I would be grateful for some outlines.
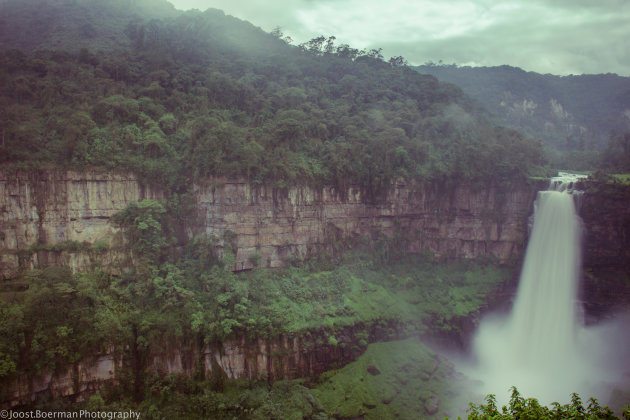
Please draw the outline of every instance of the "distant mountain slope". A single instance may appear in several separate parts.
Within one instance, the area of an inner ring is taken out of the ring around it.
[[[572,76],[563,77],[526,72],[521,69],[507,66],[479,68],[431,65],[415,67],[420,73],[433,75],[441,81],[453,83],[461,87],[464,91],[482,104],[491,114],[496,122],[519,130],[553,145],[560,149],[576,147],[592,147],[599,150],[605,145],[612,129],[618,133],[630,130],[630,78],[609,74]]]

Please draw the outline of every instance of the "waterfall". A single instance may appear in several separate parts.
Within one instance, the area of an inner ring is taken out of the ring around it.
[[[578,337],[582,329],[577,302],[577,288],[580,266],[580,220],[576,212],[574,185],[578,179],[576,175],[561,174],[556,178],[551,179],[549,190],[540,192],[535,203],[534,220],[512,312],[507,316],[484,319],[475,338],[474,350],[478,359],[476,376],[480,378],[483,385],[483,392],[496,394],[499,400],[507,396],[510,386],[516,386],[524,396],[539,398],[544,405],[556,401],[567,401],[572,392],[580,392],[583,385],[593,381],[592,372],[586,367]]]
[[[543,367],[548,369],[564,361],[568,355],[575,350],[577,283],[580,263],[580,223],[576,211],[571,187],[575,179],[565,175],[551,180],[550,190],[539,193],[535,206],[533,227],[527,249],[510,323],[511,337],[514,355],[531,368]]]

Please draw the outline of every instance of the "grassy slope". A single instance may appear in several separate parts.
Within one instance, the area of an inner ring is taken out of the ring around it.
[[[414,338],[406,340],[372,344],[358,360],[338,370],[325,373],[312,391],[313,395],[323,406],[328,414],[340,418],[353,418],[362,416],[366,419],[409,419],[413,418],[434,419],[453,416],[455,412],[454,404],[458,404],[458,396],[463,396],[464,378],[455,372],[452,364],[445,358],[436,354]],[[436,403],[435,412],[430,407]]]

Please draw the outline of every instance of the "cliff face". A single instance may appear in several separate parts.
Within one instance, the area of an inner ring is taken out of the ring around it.
[[[214,186],[198,187],[196,195],[205,231],[221,238],[229,230],[236,234],[238,248],[236,270],[252,268],[252,255],[259,255],[262,265],[274,267],[282,266],[288,257],[305,258],[314,247],[345,238],[368,238],[375,241],[379,235],[404,241],[409,252],[429,250],[437,257],[468,258],[491,256],[503,262],[520,253],[523,245],[525,220],[534,196],[533,191],[523,190],[500,194],[495,190],[471,191],[464,186],[448,192],[401,183],[392,186],[384,198],[375,202],[364,197],[360,190],[351,187],[342,192],[329,187],[317,190],[306,187],[296,187],[283,192],[262,186],[254,187],[245,183],[226,182]]]
[[[351,187],[343,191],[327,188],[294,187],[286,191],[229,180],[215,180],[213,184],[193,187],[199,218],[189,234],[204,232],[223,238],[230,231],[237,249],[236,270],[252,268],[254,254],[259,256],[261,265],[275,267],[283,266],[289,258],[301,258],[332,241],[362,238],[397,237],[412,253],[430,249],[437,257],[469,258],[492,256],[503,262],[521,254],[526,237],[526,218],[531,212],[536,187],[502,193],[492,190],[471,191],[463,185],[449,192],[401,183],[395,185],[378,201],[367,199],[358,189]],[[122,257],[115,250],[122,240],[117,229],[110,222],[111,217],[130,203],[144,199],[162,199],[166,196],[158,186],[143,186],[134,176],[96,171],[78,172],[57,170],[34,171],[5,169],[0,171],[0,275],[8,279],[21,269],[56,264],[70,265],[74,270],[86,270],[97,264],[115,267]],[[580,211],[585,227],[584,250],[584,267],[627,270],[630,251],[630,188],[617,185],[601,185],[597,188],[587,185]],[[70,242],[79,243],[79,247],[63,247]],[[93,246],[101,244],[100,252]]]
[[[250,269],[258,262],[261,266],[280,267],[290,258],[303,258],[325,245],[349,239],[366,238],[371,241],[386,237],[403,241],[408,251],[415,252],[427,250],[443,258],[474,258],[490,255],[502,263],[520,254],[525,238],[525,221],[535,194],[533,188],[501,193],[493,189],[472,191],[464,186],[448,191],[400,183],[394,185],[380,200],[369,200],[354,186],[341,191],[330,188],[295,187],[285,190],[227,180],[216,180],[211,184],[193,187],[199,216],[187,234],[206,232],[219,238],[232,237],[237,250],[234,270]],[[11,279],[19,270],[53,264],[63,264],[79,271],[102,265],[115,270],[123,256],[115,248],[122,243],[118,230],[109,222],[112,216],[133,201],[164,198],[164,192],[157,186],[144,186],[132,176],[99,171],[77,172],[56,170],[34,171],[0,170],[0,276]]]
[[[202,374],[205,378],[251,379],[266,378],[270,380],[291,379],[303,377],[314,377],[333,368],[341,367],[354,360],[365,351],[367,342],[377,342],[422,335],[411,327],[394,322],[369,325],[355,325],[342,328],[334,332],[335,343],[330,343],[331,331],[311,331],[301,335],[283,335],[270,339],[238,337],[202,347],[190,346],[185,349],[164,349],[163,353],[154,357],[142,374],[181,374],[191,377]],[[122,371],[129,373],[134,362],[111,349],[108,353],[82,360],[64,370],[60,370],[38,377],[21,376],[7,387],[12,392],[5,394],[0,402],[0,407],[7,408],[18,406],[27,406],[38,397],[45,396],[56,398],[66,397],[79,403],[109,384],[116,386]],[[424,337],[444,344],[454,337],[446,331],[442,337]],[[461,318],[458,322],[467,323],[468,318]],[[364,343],[359,337],[366,337]]]
[[[625,270],[630,269],[630,187],[614,184],[592,185],[586,184],[586,192],[583,197],[580,214],[584,223],[585,231],[584,244],[585,266],[592,268],[605,268]]]
[[[157,199],[164,198],[159,188],[143,187],[134,177],[118,174],[111,174],[100,171],[77,172],[57,170],[33,171],[4,169],[0,173],[0,277],[11,278],[21,269],[57,264],[68,265],[75,270],[86,270],[97,264],[114,267],[121,256],[115,252],[89,252],[88,245],[102,244],[105,249],[115,244],[117,231],[109,222],[110,218],[129,203],[147,198]],[[64,251],[63,245],[73,241],[86,244],[82,247],[74,247],[73,252]]]
[[[215,179],[213,183],[193,186],[197,217],[183,232],[190,237],[198,233],[208,233],[226,242],[231,241],[237,250],[234,270],[250,269],[258,261],[261,266],[280,267],[292,258],[303,258],[336,242],[364,238],[373,244],[388,238],[412,252],[430,251],[441,258],[468,258],[491,257],[503,262],[521,255],[527,236],[527,219],[539,185],[503,193],[493,189],[477,191],[462,186],[450,191],[399,182],[378,200],[370,199],[353,186],[341,191],[330,188],[315,189],[304,186],[281,190],[262,185],[254,186],[244,182]],[[0,172],[0,273],[6,280],[14,277],[20,270],[54,264],[67,265],[78,271],[101,267],[114,271],[119,270],[128,257],[120,246],[124,238],[109,219],[130,203],[144,199],[164,199],[166,194],[159,187],[143,186],[134,176],[97,171],[78,172],[53,170],[43,171],[5,170]],[[254,378],[265,374],[272,379],[315,375],[354,359],[362,349],[351,328],[336,334],[336,341],[345,345],[331,345],[325,332],[314,332],[310,335],[277,337],[268,340],[236,338],[201,349],[174,349],[154,359],[149,369],[158,372],[180,372],[190,375],[201,366],[205,375],[219,375],[231,378]],[[585,264],[587,271],[596,268],[627,272],[630,259],[630,189],[590,190],[584,195],[581,213],[585,226]],[[3,405],[24,404],[41,393],[78,398],[91,394],[105,383],[112,383],[127,362],[123,355],[103,354],[42,378],[19,378]],[[601,293],[609,287],[598,288],[587,282],[585,292],[591,301],[611,298]],[[379,332],[370,331],[369,341],[379,341]]]
[[[604,317],[619,308],[626,311],[630,300],[630,186],[615,184],[596,184],[587,182],[585,186],[586,191],[583,196],[580,212],[584,226],[583,254],[584,278],[582,294],[588,314],[596,318]]]
[[[159,373],[164,374],[171,373],[192,376],[201,372],[206,378],[256,379],[264,376],[271,380],[316,376],[336,366],[342,366],[355,359],[365,350],[365,344],[360,344],[355,332],[363,326],[345,327],[336,333],[337,344],[328,343],[329,333],[322,331],[302,336],[282,336],[271,339],[248,339],[241,337],[227,340],[222,343],[202,348],[190,348],[184,351],[175,349],[155,357],[143,374]],[[132,362],[116,354],[112,352],[83,360],[65,370],[33,378],[21,376],[7,388],[11,390],[0,403],[0,407],[27,406],[39,396],[47,395],[53,398],[68,397],[75,401],[82,401],[107,384],[115,384],[122,370],[127,369]],[[378,341],[386,338],[393,339],[401,334],[397,331],[395,337],[387,336],[387,328],[372,327],[370,331],[369,341]]]

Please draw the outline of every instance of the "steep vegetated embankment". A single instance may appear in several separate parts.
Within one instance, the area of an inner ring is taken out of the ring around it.
[[[22,45],[5,35],[0,63],[0,94],[2,134],[0,162],[17,162],[40,169],[53,162],[62,167],[82,170],[91,166],[130,171],[146,181],[157,182],[174,191],[182,192],[192,183],[218,176],[286,187],[302,184],[339,187],[358,186],[375,198],[399,177],[454,185],[464,180],[481,188],[491,182],[523,181],[531,170],[543,164],[540,144],[512,131],[489,125],[459,88],[416,73],[396,58],[386,62],[378,51],[362,51],[321,38],[297,48],[245,22],[226,16],[218,10],[181,13],[175,17],[148,21],[128,13],[126,30],[116,32],[117,46],[101,47],[97,42],[78,51],[65,43],[60,51],[41,41],[48,38],[34,21],[52,7],[58,19],[64,6],[73,14],[97,9],[73,7],[73,2],[44,3],[31,0],[0,3],[2,15],[10,16],[17,7],[21,10],[11,23],[13,30],[33,39],[34,51],[13,49]],[[100,20],[85,16],[94,25],[125,21],[116,2],[106,3]],[[74,25],[58,25],[60,38],[81,37]]]

